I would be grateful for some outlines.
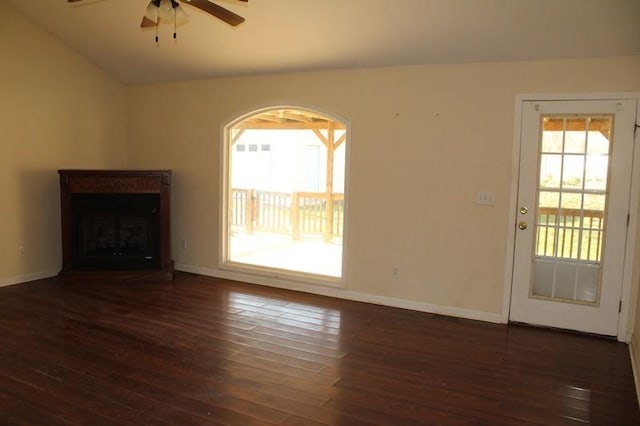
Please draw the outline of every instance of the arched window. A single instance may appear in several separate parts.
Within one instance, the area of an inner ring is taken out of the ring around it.
[[[257,111],[225,126],[225,144],[223,238],[222,262],[224,267],[297,275],[311,276],[329,282],[340,281],[343,273],[343,240],[345,220],[345,197],[348,132],[346,123],[319,112],[298,108],[287,107]]]

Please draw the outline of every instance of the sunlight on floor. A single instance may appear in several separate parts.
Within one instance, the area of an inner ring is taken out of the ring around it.
[[[230,261],[247,264],[334,277],[342,277],[342,242],[326,243],[321,239],[309,239],[293,240],[291,236],[266,233],[234,233],[230,239]]]

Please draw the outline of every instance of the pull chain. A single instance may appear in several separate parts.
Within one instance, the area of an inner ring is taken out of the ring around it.
[[[177,16],[176,9],[174,6],[173,10],[174,14],[174,28],[173,37],[175,41],[177,38]]]
[[[155,38],[156,46],[159,46],[159,29],[158,31],[159,23],[159,9],[160,8],[156,9],[156,17],[155,24],[156,22],[155,29]]]
[[[159,35],[160,13],[160,7],[162,1],[158,0],[157,3],[155,25],[155,41],[157,46],[159,46]],[[173,12],[174,18],[173,39],[177,41],[177,7],[179,7],[179,3],[174,0],[171,0],[171,9]],[[151,2],[155,5],[156,5],[156,2]]]

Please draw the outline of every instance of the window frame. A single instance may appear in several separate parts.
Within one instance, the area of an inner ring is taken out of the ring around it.
[[[347,268],[349,209],[349,196],[351,132],[351,122],[345,118],[319,108],[295,104],[275,105],[253,109],[226,121],[221,127],[220,166],[220,187],[219,193],[220,207],[218,223],[219,231],[218,270],[223,272],[224,276],[231,279],[239,279],[260,284],[280,286],[283,281],[322,286],[344,288],[346,284]],[[253,116],[272,111],[284,110],[285,109],[299,110],[322,116],[345,126],[345,138],[344,201],[341,276],[337,277],[283,269],[234,262],[229,259],[229,211],[231,203],[231,190],[229,186],[231,166],[230,161],[230,156],[233,151],[231,144],[231,130],[239,123]]]

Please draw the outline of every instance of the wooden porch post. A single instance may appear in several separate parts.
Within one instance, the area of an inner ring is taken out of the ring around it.
[[[245,219],[246,223],[246,229],[247,233],[252,233],[253,231],[254,208],[255,200],[255,190],[251,189],[246,192],[246,215]]]
[[[327,145],[326,184],[326,217],[324,235],[325,242],[331,242],[333,234],[333,170],[335,146],[335,125],[333,121],[330,121],[328,126]]]
[[[300,222],[299,199],[299,193],[295,191],[292,195],[291,215],[292,233],[292,237],[295,241],[300,239]]]

